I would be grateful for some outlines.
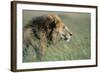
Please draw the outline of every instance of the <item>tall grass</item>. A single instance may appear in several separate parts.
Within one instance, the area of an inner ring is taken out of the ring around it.
[[[71,42],[68,42],[62,41],[55,45],[52,45],[45,49],[45,52],[44,61],[54,61],[69,60],[77,60],[90,59],[91,55],[90,40],[91,40],[90,35],[90,26],[91,28],[90,24],[91,20],[90,22],[90,14],[86,13],[70,13],[54,12],[45,12],[29,11],[24,11],[23,14],[23,20],[24,26],[27,22],[28,24],[28,22],[32,17],[41,15],[49,13],[55,13],[59,15],[64,23],[68,26],[71,31],[72,31],[73,35],[70,41]],[[32,50],[32,46],[31,48],[23,48],[23,62],[32,62],[36,61],[35,62],[39,61],[36,57],[36,55],[33,49]]]

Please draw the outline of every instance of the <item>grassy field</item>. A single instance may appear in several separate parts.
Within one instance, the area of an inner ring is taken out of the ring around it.
[[[71,42],[63,42],[65,41],[60,42],[54,46],[55,45],[52,45],[48,48],[46,48],[46,52],[44,53],[46,53],[44,57],[44,61],[54,61],[69,60],[77,60],[90,59],[91,55],[90,40],[91,39],[90,36],[91,35],[90,32],[91,32],[90,29],[91,31],[90,26],[91,28],[90,23],[91,25],[90,21],[91,23],[90,19],[91,15],[88,13],[75,13],[59,12],[44,12],[40,11],[42,12],[38,11],[23,11],[23,25],[27,24],[30,20],[33,17],[45,14],[51,13],[55,13],[59,15],[64,23],[68,26],[71,31],[72,31],[73,35],[70,41]],[[26,49],[23,48],[23,62],[28,62],[39,61],[36,59],[32,59],[36,56],[34,54],[35,52],[31,49],[30,48]]]

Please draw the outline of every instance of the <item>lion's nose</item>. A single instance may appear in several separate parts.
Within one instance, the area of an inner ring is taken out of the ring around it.
[[[70,36],[72,36],[72,33],[70,33]]]

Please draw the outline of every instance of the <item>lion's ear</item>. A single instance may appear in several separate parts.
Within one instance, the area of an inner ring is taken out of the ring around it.
[[[55,21],[54,17],[50,14],[48,14],[47,18],[49,22],[49,27],[54,28],[55,26]]]
[[[57,15],[52,14],[48,14],[48,21],[49,19],[50,23],[54,23],[52,24],[56,26],[54,27],[57,27],[57,24],[62,21],[61,20]]]
[[[52,15],[48,14],[47,19],[52,22],[54,21],[54,17],[53,19]]]

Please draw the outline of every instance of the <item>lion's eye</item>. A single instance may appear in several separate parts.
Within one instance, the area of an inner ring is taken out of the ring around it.
[[[63,30],[65,27],[66,26],[63,26]]]

